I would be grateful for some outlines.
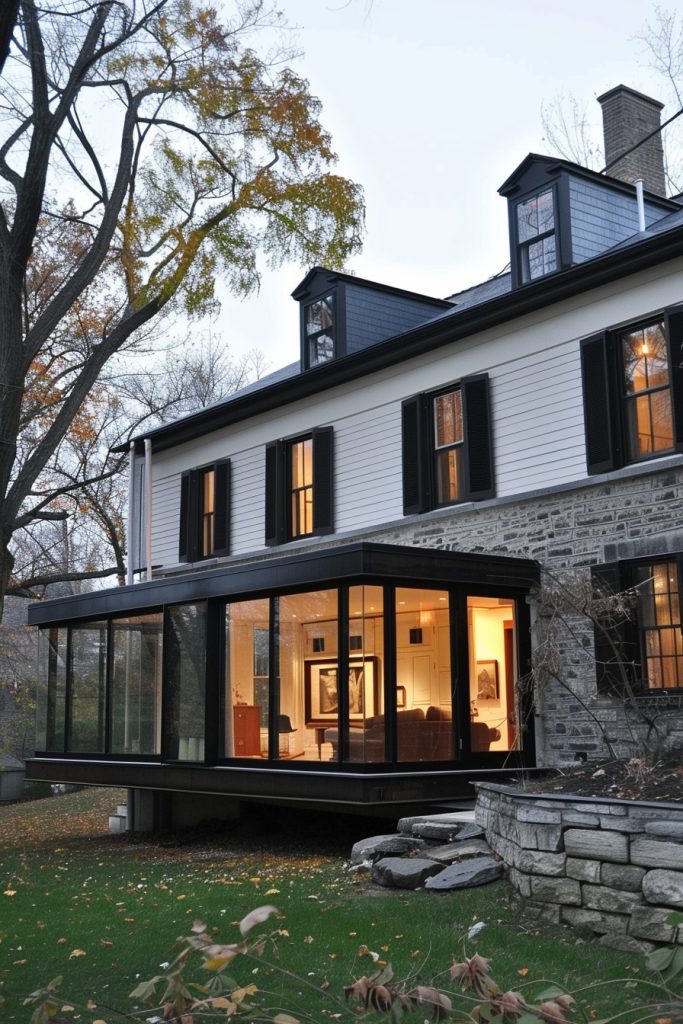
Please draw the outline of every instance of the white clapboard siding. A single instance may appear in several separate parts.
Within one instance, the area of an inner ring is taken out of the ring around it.
[[[264,546],[265,525],[264,514],[265,474],[265,448],[260,446],[234,455],[231,460],[231,482],[232,500],[231,523],[231,551],[237,554],[260,549]]]
[[[338,531],[362,529],[401,517],[402,509],[401,434],[400,403],[394,402],[335,423],[335,524]]]

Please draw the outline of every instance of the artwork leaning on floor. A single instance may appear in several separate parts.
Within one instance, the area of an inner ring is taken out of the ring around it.
[[[322,726],[337,722],[339,711],[338,665],[336,661],[322,661],[308,660],[305,666],[305,713],[307,726]],[[378,679],[376,658],[370,657],[351,661],[349,665],[348,686],[348,711],[350,720],[358,721],[376,714],[377,702],[376,688]]]

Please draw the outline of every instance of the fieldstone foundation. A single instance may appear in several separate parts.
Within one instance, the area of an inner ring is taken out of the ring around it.
[[[525,900],[528,914],[575,926],[583,925],[599,936],[602,944],[620,949],[647,952],[660,943],[683,945],[683,928],[674,927],[665,920],[673,911],[683,909],[683,804],[527,793],[511,787],[481,782],[477,787],[476,821],[485,831],[489,846],[503,860],[510,883]]]

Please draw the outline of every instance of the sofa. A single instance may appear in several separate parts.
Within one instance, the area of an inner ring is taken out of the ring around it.
[[[431,705],[426,712],[421,707],[397,710],[398,759],[405,762],[434,761],[449,761],[454,759],[454,743],[451,710]],[[377,763],[385,761],[385,715],[378,715],[367,719],[364,727],[352,723],[349,732],[349,760],[358,763]],[[491,743],[500,738],[500,732],[480,722],[473,722],[471,726],[471,748],[473,752],[488,751]],[[325,729],[324,739],[333,745],[333,759],[337,759],[339,735],[337,728]]]

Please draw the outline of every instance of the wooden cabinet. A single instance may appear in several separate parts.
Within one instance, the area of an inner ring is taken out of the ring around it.
[[[258,706],[241,705],[233,708],[234,727],[233,731],[234,741],[234,756],[260,756],[260,710]]]

